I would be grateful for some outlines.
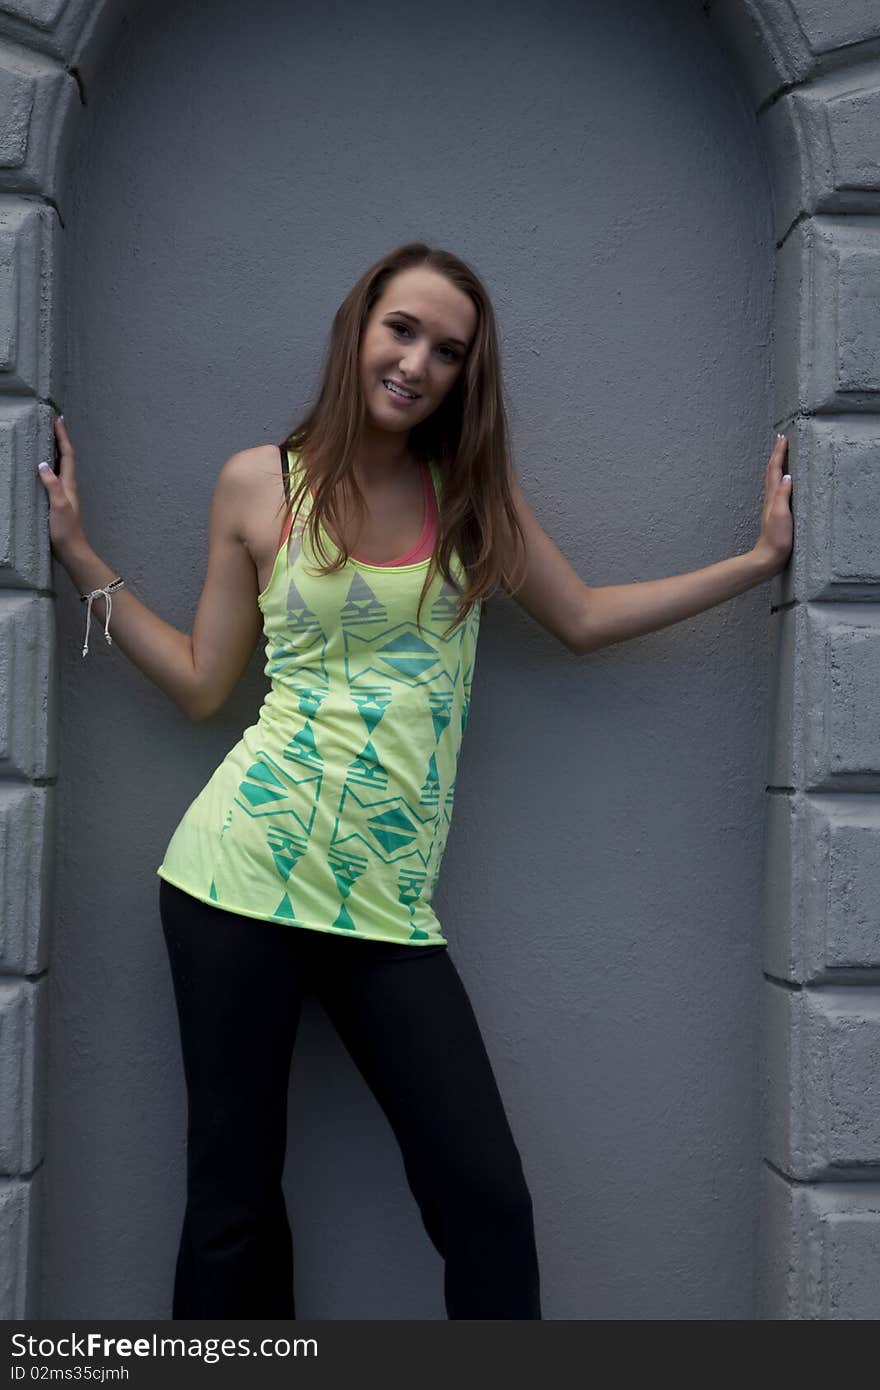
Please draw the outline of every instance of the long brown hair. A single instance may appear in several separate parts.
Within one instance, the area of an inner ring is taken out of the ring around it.
[[[351,493],[361,516],[366,502],[354,476],[353,464],[366,414],[359,374],[359,348],[368,317],[392,275],[415,266],[425,266],[445,276],[455,287],[469,295],[477,310],[477,327],[463,367],[448,395],[433,414],[410,430],[409,447],[419,461],[435,460],[442,478],[438,541],[425,578],[417,611],[417,624],[427,589],[438,570],[460,595],[456,616],[444,635],[464,619],[474,604],[495,592],[502,582],[514,588],[512,570],[518,545],[526,546],[511,495],[511,455],[494,312],[487,291],[474,271],[454,254],[416,241],[397,247],[377,262],[358,280],[335,313],[317,403],[289,432],[283,444],[308,461],[289,499],[282,503],[285,513],[298,514],[311,482],[315,488],[314,503],[306,524],[321,574],[339,571],[350,557],[342,537],[336,558],[329,557],[319,529],[327,517],[336,536],[341,536],[335,490],[338,482]],[[463,590],[450,571],[452,552],[457,551],[467,577]]]

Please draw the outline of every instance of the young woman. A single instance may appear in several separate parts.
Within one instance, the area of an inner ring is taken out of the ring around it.
[[[767,464],[760,534],[753,550],[695,572],[637,584],[596,588],[586,586],[537,522],[513,476],[493,310],[479,277],[456,256],[418,243],[398,248],[367,270],[335,315],[318,403],[282,442],[234,453],[220,471],[211,510],[207,574],[191,637],[165,624],[123,587],[110,594],[116,644],[195,721],[214,714],[232,693],[264,631],[270,687],[258,716],[183,815],[158,869],[160,909],[179,1017],[188,1101],[187,1198],[173,1293],[174,1318],[293,1317],[292,1239],[282,1190],[289,1072],[303,994],[314,990],[392,1126],[427,1233],[444,1260],[447,1317],[540,1319],[539,1273],[529,1187],[479,1028],[431,903],[450,823],[458,757],[467,717],[482,601],[502,587],[573,653],[586,653],[689,617],[775,575],[788,561],[792,543],[790,477],[781,475],[786,442],[780,435]],[[52,548],[82,594],[102,606],[114,572],[88,546],[80,521],[72,443],[59,419],[60,473],[45,470]]]

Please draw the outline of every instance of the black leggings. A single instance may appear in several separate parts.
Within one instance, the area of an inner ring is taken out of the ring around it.
[[[202,902],[160,878],[160,910],[177,1002],[188,1103],[187,1199],[174,1283],[172,1318],[294,1318],[293,1245],[282,1187],[286,1142],[289,1071],[304,991],[313,990],[387,1117],[401,1148],[406,1175],[430,1239],[445,1261],[444,1302],[449,1319],[541,1319],[539,1277],[530,1192],[476,1018],[446,945],[400,946],[248,918]]]

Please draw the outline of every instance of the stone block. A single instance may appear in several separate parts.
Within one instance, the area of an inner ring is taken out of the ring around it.
[[[34,401],[19,402],[0,399],[0,589],[51,589],[53,584],[52,560],[48,527],[49,505],[46,490],[37,473],[37,464],[42,459],[54,460],[54,411],[46,404]]]
[[[0,687],[4,692],[4,700],[0,702],[0,777],[18,777],[30,781],[57,777],[57,711],[59,678],[54,599],[44,596],[8,591],[0,594]]]
[[[880,988],[794,989],[766,981],[766,1078],[764,1087],[766,1155],[773,1166],[788,1177],[802,1181],[841,1179],[880,1180]]]
[[[63,369],[58,334],[60,297],[58,293],[58,216],[52,208],[34,201],[12,199],[0,203],[0,392],[59,401]]]
[[[0,109],[4,114],[0,135],[0,191],[41,194],[57,205],[64,220],[66,211],[61,204],[67,197],[64,177],[77,134],[82,106],[79,89],[73,77],[56,61],[44,55],[0,39]]]
[[[55,835],[57,812],[57,792],[54,786],[36,787],[12,781],[0,782],[0,974],[34,975],[47,970],[52,933]]]
[[[876,330],[880,308],[880,235],[875,218],[852,216],[846,224],[819,217],[797,224],[778,253],[775,301],[775,335],[777,343],[774,418],[780,420],[803,414],[877,411],[880,406],[880,335]]]
[[[47,977],[35,981],[0,978],[0,1175],[12,1176],[29,1174],[43,1160],[45,1140],[45,1115],[47,1044]]]
[[[768,782],[774,787],[813,791],[873,792],[880,783],[880,720],[876,719],[877,693],[880,688],[880,604],[874,603],[804,604],[775,613],[770,625],[770,732]]]
[[[766,1167],[762,1183],[758,1304],[758,1318],[773,1320],[880,1319],[880,1184],[864,1183],[800,1186]]]
[[[109,60],[114,46],[124,34],[130,20],[152,0],[3,0],[0,4],[0,33],[32,49],[51,55],[76,73],[79,80],[87,90],[97,79],[102,65]]]

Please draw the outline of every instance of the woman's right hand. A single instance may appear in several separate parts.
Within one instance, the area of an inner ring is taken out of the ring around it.
[[[60,455],[59,474],[55,474],[51,466],[47,468],[39,467],[38,473],[49,496],[49,528],[52,551],[63,564],[64,557],[77,547],[87,544],[80,520],[80,509],[76,486],[74,450],[62,418],[57,417],[54,424]]]

